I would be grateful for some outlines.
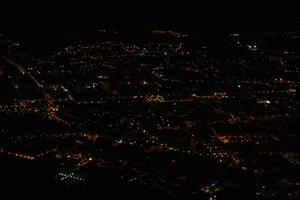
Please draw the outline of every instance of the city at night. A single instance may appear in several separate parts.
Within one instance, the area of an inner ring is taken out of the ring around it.
[[[300,114],[299,110],[300,64],[300,14],[294,6],[239,5],[234,7],[227,5],[181,4],[141,3],[137,5],[121,3],[63,2],[57,4],[51,1],[21,2],[10,2],[0,5],[0,194],[14,196],[46,198],[51,196],[72,198],[82,196],[89,199],[239,200],[300,200]]]

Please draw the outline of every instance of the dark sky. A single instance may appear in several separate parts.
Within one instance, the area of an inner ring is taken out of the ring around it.
[[[51,29],[55,29],[72,28],[83,29],[88,26],[99,26],[129,28],[136,28],[154,26],[162,26],[168,28],[183,28],[193,30],[197,30],[209,24],[214,27],[226,27],[257,28],[282,26],[291,20],[296,18],[298,14],[296,3],[292,4],[285,1],[278,3],[274,3],[277,1],[268,1],[264,4],[260,2],[254,3],[242,1],[239,3],[228,3],[229,1],[191,1],[186,1],[182,0],[177,3],[162,0],[158,1],[152,1],[144,0],[139,3],[132,1],[64,1],[59,2],[42,0],[36,1],[21,1],[11,0],[5,3],[0,3],[0,21],[2,25],[0,29],[10,28],[42,29],[46,30]]]

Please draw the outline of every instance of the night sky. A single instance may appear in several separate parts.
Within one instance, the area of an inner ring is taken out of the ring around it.
[[[31,28],[37,30],[70,29],[83,29],[84,27],[103,26],[110,28],[128,29],[135,28],[145,28],[158,26],[165,28],[185,29],[191,31],[198,31],[209,25],[218,29],[244,29],[248,30],[255,29],[264,29],[268,28],[273,29],[283,25],[297,17],[297,6],[290,3],[249,3],[242,2],[238,3],[228,3],[212,2],[208,3],[185,1],[181,1],[177,3],[166,1],[143,1],[143,3],[114,1],[96,1],[98,2],[86,1],[75,2],[69,1],[56,2],[50,1],[25,1],[21,2],[15,1],[9,1],[1,5],[1,20],[2,28],[15,29]]]

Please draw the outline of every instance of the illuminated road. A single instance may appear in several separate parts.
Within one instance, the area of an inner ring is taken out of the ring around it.
[[[5,61],[10,64],[18,68],[22,74],[26,74],[34,81],[37,86],[42,88],[43,86],[35,77],[30,74],[30,72],[29,72],[23,67],[19,64],[8,58],[5,58]]]
[[[50,119],[54,120],[59,123],[67,126],[71,126],[73,124],[69,122],[60,118],[56,115],[56,110],[55,112],[56,105],[54,104],[54,100],[50,97],[51,96],[43,91],[44,96],[47,103],[47,111],[46,109],[49,119]],[[8,58],[5,58],[5,61],[11,65],[15,66],[23,75],[28,75],[34,82],[39,88],[43,88],[43,85],[28,71],[22,66],[14,61]]]

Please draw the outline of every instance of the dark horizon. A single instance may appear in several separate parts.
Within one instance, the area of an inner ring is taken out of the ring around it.
[[[275,4],[270,5],[258,4],[223,4],[217,3],[203,4],[187,3],[183,5],[165,2],[164,4],[155,2],[142,4],[113,2],[105,2],[101,3],[89,2],[82,2],[78,3],[65,1],[58,3],[32,1],[24,3],[12,1],[2,5],[0,17],[1,26],[0,30],[13,30],[18,31],[29,28],[36,31],[49,31],[84,30],[85,28],[102,27],[110,29],[121,29],[125,30],[132,29],[147,29],[152,28],[175,29],[194,32],[205,31],[208,27],[214,30],[220,31],[227,30],[247,31],[268,30],[275,30],[284,27],[299,17],[296,7],[292,4],[281,5]]]

